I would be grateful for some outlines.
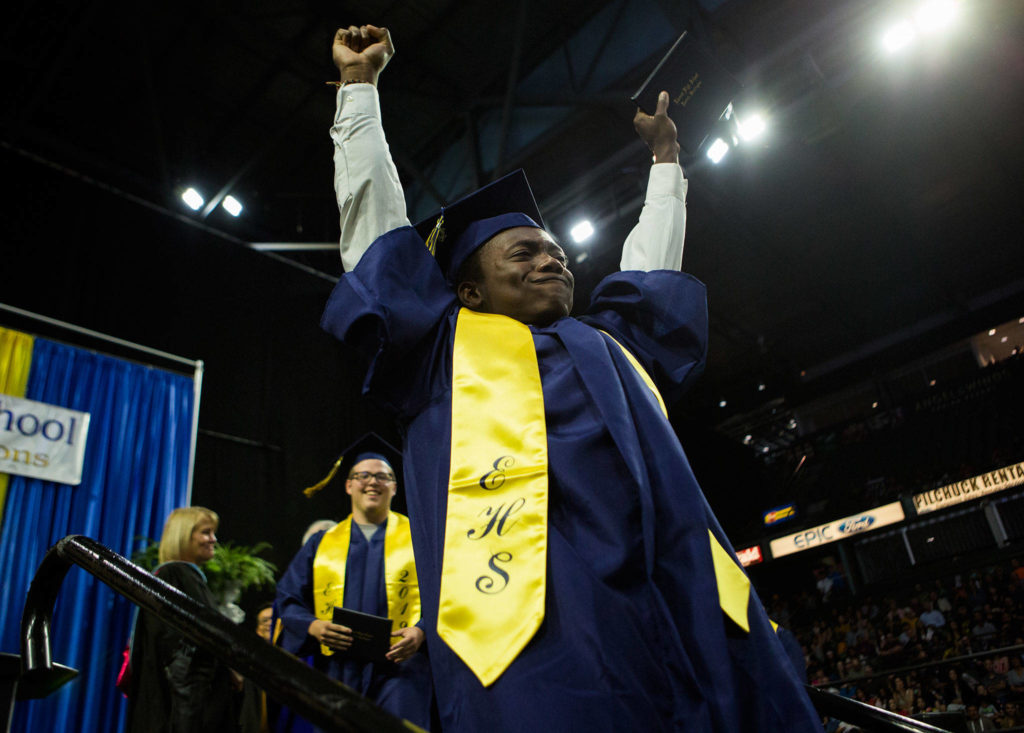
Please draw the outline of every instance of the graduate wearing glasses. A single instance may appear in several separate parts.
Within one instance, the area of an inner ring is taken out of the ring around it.
[[[397,490],[398,451],[374,434],[368,434],[345,451],[327,478],[305,492],[310,496],[328,485],[336,475],[344,476],[352,513],[332,529],[314,534],[297,554],[277,586],[276,606],[283,630],[278,642],[288,652],[309,658],[311,665],[368,697],[389,712],[424,728],[428,728],[431,687],[428,663],[420,649],[424,642],[414,556],[408,518],[390,509]],[[388,664],[363,663],[345,659],[345,653],[353,643],[352,628],[332,622],[335,606],[393,620],[392,646],[387,654]],[[292,732],[302,728],[296,723],[291,728]]]

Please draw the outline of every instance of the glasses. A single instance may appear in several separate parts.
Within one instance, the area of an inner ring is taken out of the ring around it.
[[[373,479],[382,484],[394,483],[396,480],[394,476],[386,473],[372,473],[364,471],[360,472],[355,472],[349,475],[349,479],[357,481],[361,483],[368,483]]]

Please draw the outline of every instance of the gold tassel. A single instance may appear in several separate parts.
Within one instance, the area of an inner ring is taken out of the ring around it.
[[[426,241],[426,245],[431,255],[436,257],[436,248],[438,243],[445,241],[444,218],[443,213],[437,220],[434,227]]]
[[[344,455],[341,455],[336,461],[327,476],[315,484],[303,490],[303,493],[310,498],[326,487],[335,476],[344,459]]]

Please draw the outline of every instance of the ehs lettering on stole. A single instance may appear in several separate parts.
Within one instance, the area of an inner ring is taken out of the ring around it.
[[[503,537],[513,529],[518,521],[512,517],[526,505],[526,499],[521,496],[485,508],[480,514],[484,523],[479,527],[468,530],[466,534],[468,539],[479,540],[491,535],[495,537]],[[513,554],[503,549],[492,554],[488,561],[488,566],[494,575],[485,573],[476,579],[475,587],[479,592],[487,594],[497,594],[506,588],[510,580],[510,574],[500,565],[511,563]],[[480,477],[479,484],[484,490],[492,491],[504,486],[506,479],[506,471],[515,466],[514,456],[501,456],[492,463],[492,470]]]

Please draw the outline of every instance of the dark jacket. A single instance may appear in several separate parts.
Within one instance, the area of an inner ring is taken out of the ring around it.
[[[230,670],[213,656],[199,648],[147,611],[140,611],[133,639],[131,657],[131,689],[128,706],[128,729],[130,733],[205,733],[237,730],[237,715]],[[160,566],[156,572],[158,577],[203,604],[215,609],[216,603],[198,566],[183,562],[172,562]]]

